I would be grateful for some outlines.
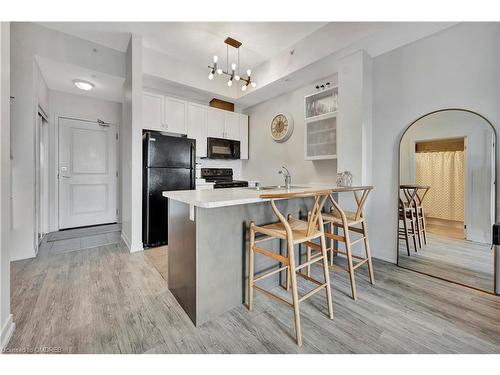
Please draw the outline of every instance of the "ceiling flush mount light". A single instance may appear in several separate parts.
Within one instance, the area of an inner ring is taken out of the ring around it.
[[[242,83],[241,90],[246,91],[249,85],[254,88],[256,87],[256,83],[251,80],[251,71],[249,68],[247,71],[247,76],[245,77],[240,75],[239,70],[240,66],[239,57],[239,48],[241,47],[242,43],[228,36],[224,42],[226,45],[226,70],[221,69],[218,64],[218,56],[213,56],[213,65],[208,67],[210,70],[208,77],[209,80],[213,80],[216,72],[219,76],[223,74],[230,77],[227,83],[228,88],[233,85],[233,81],[238,81]],[[229,45],[237,50],[237,63],[232,62],[229,70]]]
[[[74,80],[73,81],[74,85],[78,88],[85,91],[88,91],[94,88],[95,85],[92,83],[84,80],[76,79]]]

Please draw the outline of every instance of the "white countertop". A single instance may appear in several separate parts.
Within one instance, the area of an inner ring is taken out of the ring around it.
[[[295,184],[301,188],[293,188],[289,190],[280,189],[272,190],[255,190],[247,188],[231,188],[223,189],[201,190],[165,191],[161,194],[165,197],[191,205],[203,208],[213,208],[264,202],[269,200],[260,198],[260,194],[291,192],[304,192],[322,189],[332,189],[337,187],[335,183],[330,184]]]

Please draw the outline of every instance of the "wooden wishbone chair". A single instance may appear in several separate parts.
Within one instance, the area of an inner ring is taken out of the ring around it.
[[[252,312],[253,304],[253,294],[255,289],[293,308],[295,321],[296,339],[298,345],[302,346],[302,341],[299,304],[321,290],[325,289],[328,309],[330,319],[333,319],[333,312],[327,256],[321,211],[330,192],[329,190],[322,191],[294,193],[273,193],[263,194],[259,197],[270,200],[271,206],[279,221],[272,224],[258,226],[252,221],[250,225],[250,247],[248,286],[248,308]],[[313,206],[307,221],[297,219],[289,215],[287,219],[276,206],[275,200],[280,199],[304,198],[313,197]],[[282,271],[287,271],[287,284],[291,282],[291,302],[265,289],[255,285],[255,283],[267,277]],[[285,265],[265,274],[254,275],[254,261],[255,253],[269,257]],[[296,261],[294,246],[304,243],[318,251],[319,255],[312,258],[307,262],[297,266]],[[286,241],[286,255],[281,255],[256,245],[271,239],[281,239]],[[317,262],[322,262],[324,282],[317,280],[308,275],[303,274],[297,271]],[[313,289],[299,298],[297,284],[297,274],[312,283],[318,285]],[[312,240],[320,238],[320,245],[313,243]],[[256,233],[263,235],[256,239]]]
[[[331,211],[322,214],[323,220],[326,224],[330,224],[330,231],[325,233],[326,237],[332,240],[345,243],[345,252],[333,247],[333,241],[329,249],[330,255],[330,265],[333,270],[333,256],[336,254],[341,254],[347,257],[347,268],[339,267],[343,270],[349,273],[352,294],[352,298],[356,301],[357,295],[354,270],[366,263],[368,264],[368,270],[370,283],[374,285],[374,274],[369,244],[367,226],[364,215],[364,206],[368,196],[373,187],[371,186],[360,187],[353,191],[357,207],[356,212],[344,211],[333,197],[332,193],[328,196],[332,204]],[[352,246],[360,241],[364,242],[365,257],[352,254]],[[350,239],[350,231],[362,236],[354,240]],[[342,234],[335,234],[333,228],[336,227],[342,230]],[[353,263],[353,259],[357,259],[357,263]],[[310,257],[308,249],[307,257]]]

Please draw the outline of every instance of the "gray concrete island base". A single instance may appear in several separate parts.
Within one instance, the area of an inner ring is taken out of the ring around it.
[[[245,302],[246,298],[246,290],[248,247],[248,225],[253,220],[257,225],[278,221],[269,202],[262,202],[214,208],[191,207],[184,203],[169,198],[168,286],[170,290],[196,326],[200,325]],[[304,216],[313,199],[291,199],[278,201],[277,205],[281,212],[298,217],[299,213]],[[257,255],[255,261],[256,273],[277,268],[278,264],[274,260]],[[263,243],[263,247],[283,252],[284,246],[279,239]],[[276,274],[263,281],[259,284],[270,288],[279,284],[280,275]],[[190,219],[190,209],[194,211],[194,221]],[[298,246],[295,250],[298,258],[299,254]]]

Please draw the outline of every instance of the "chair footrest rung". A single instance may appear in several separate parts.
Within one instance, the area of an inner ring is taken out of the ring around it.
[[[259,276],[255,278],[254,278],[253,282],[256,282],[268,277],[272,275],[287,269],[288,267],[289,266],[285,266],[280,268],[279,268],[275,270],[269,272],[265,274]]]
[[[254,241],[256,243],[260,243],[271,240],[276,239],[278,238],[266,235],[261,235],[257,237],[256,237]]]
[[[300,272],[295,273],[299,276],[300,276],[306,280],[316,284],[319,285],[323,284],[319,281],[307,275]]]
[[[287,265],[289,264],[289,262],[288,258],[280,255],[274,252],[267,249],[254,246],[253,251],[274,259],[278,261]]]
[[[319,261],[323,259],[323,258],[322,254],[321,256],[317,256],[312,258],[311,260],[301,264],[302,265],[298,266],[295,268],[296,270],[297,271],[301,269]]]
[[[315,294],[324,288],[326,288],[327,284],[328,283],[324,283],[315,288],[301,297],[298,301],[301,302]]]
[[[365,238],[366,237],[362,237],[360,238],[359,238],[355,240],[350,242],[351,246],[355,244],[364,240]]]
[[[321,253],[322,251],[321,246],[318,244],[308,241],[306,241],[305,244],[308,247],[312,248],[312,249]]]
[[[359,267],[367,262],[368,262],[368,258],[366,258],[353,265],[353,270],[357,269]]]
[[[337,249],[333,249],[334,254],[339,254],[343,255],[347,257],[348,256],[346,252]],[[363,260],[367,259],[367,258],[360,256],[352,254],[351,253],[351,257],[355,259]]]
[[[254,285],[253,288],[254,288],[270,297],[279,301],[290,306],[293,306],[293,304],[281,297],[275,294],[270,292],[267,290],[260,287]]]

